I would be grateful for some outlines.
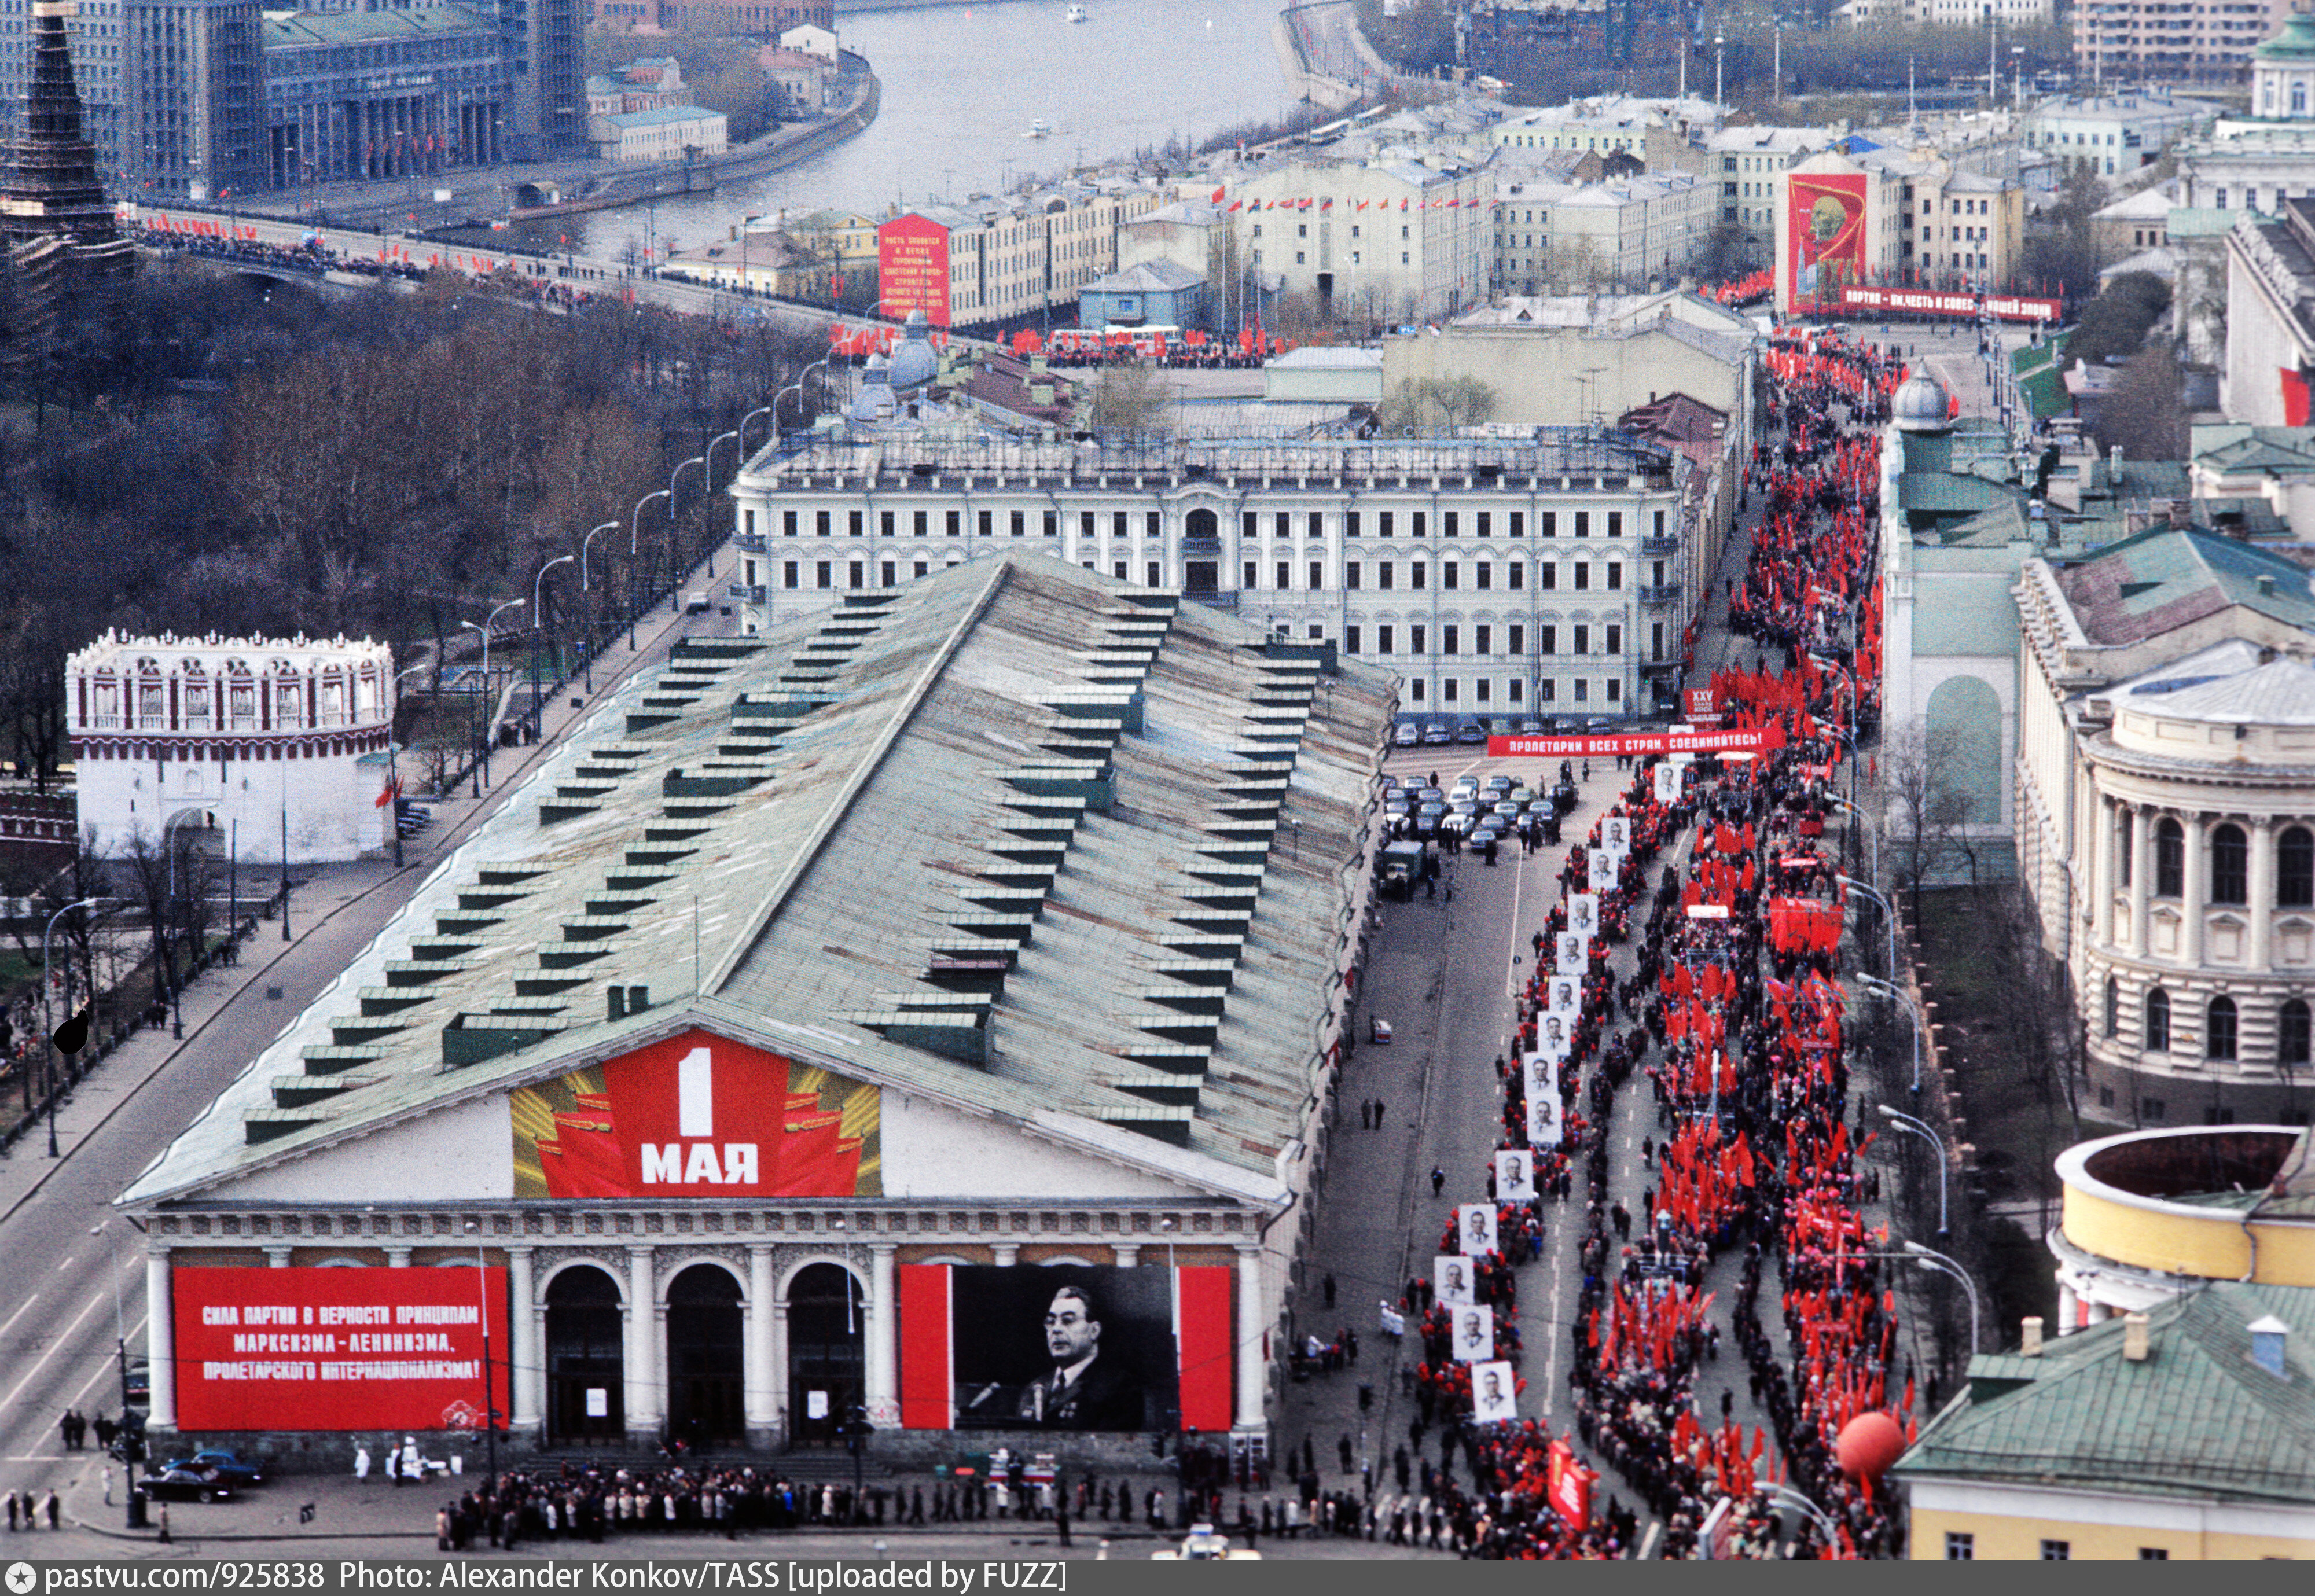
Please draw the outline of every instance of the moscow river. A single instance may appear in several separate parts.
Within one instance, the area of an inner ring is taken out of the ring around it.
[[[878,120],[853,140],[785,172],[730,183],[713,195],[556,219],[554,231],[573,229],[593,252],[617,255],[630,244],[690,248],[723,237],[744,216],[835,208],[881,216],[889,206],[1005,191],[1030,176],[1059,177],[1075,165],[1159,149],[1175,139],[1192,146],[1226,127],[1279,119],[1291,109],[1271,36],[1279,0],[1084,0],[1090,22],[1072,25],[1053,0],[1009,0],[838,15],[844,46],[866,57],[883,84]],[[1051,129],[1042,139],[1027,136],[1039,120]]]

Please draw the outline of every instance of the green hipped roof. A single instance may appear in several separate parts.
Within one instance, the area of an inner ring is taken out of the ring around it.
[[[2254,49],[2254,58],[2259,60],[2296,61],[2315,60],[2315,19],[2302,13],[2294,13],[2288,16],[2279,33]]]
[[[2148,1357],[2135,1363],[2123,1358],[2124,1324],[2118,1318],[2047,1342],[2038,1358],[2011,1354],[1973,1358],[1968,1388],[1932,1420],[1891,1472],[1900,1479],[1947,1478],[2147,1494],[2309,1503],[2315,1501],[2315,1289],[2218,1282],[2151,1309]],[[2251,1361],[2250,1324],[2270,1314],[2288,1326],[2284,1378],[2277,1379]]]
[[[2057,573],[2060,583],[2090,641],[2107,644],[2131,643],[2161,634],[2231,606],[2240,605],[2295,626],[2315,630],[2315,601],[2306,571],[2278,554],[2220,535],[2159,527],[2115,543]],[[2272,577],[2271,592],[2259,590],[2260,577]]]

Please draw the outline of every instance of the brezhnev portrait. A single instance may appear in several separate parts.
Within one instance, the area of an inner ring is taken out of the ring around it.
[[[1128,1432],[1169,1428],[1178,1385],[1172,1328],[1171,1270],[1069,1264],[1048,1267],[955,1266],[952,1272],[952,1336],[958,1427]]]

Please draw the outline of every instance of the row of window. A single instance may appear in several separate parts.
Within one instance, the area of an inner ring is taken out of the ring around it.
[[[2232,822],[2223,822],[2210,831],[2207,901],[2217,905],[2248,906],[2249,902],[2249,847],[2245,830]],[[2276,841],[2275,908],[2315,907],[2315,831],[2302,825],[2284,829]],[[2154,873],[2151,892],[2157,898],[2184,898],[2186,845],[2184,827],[2177,819],[2165,817],[2153,827]],[[2133,868],[2132,830],[2127,813],[2116,812],[2116,878],[2122,886],[2131,885]]]
[[[1945,1556],[1947,1560],[1974,1560],[1974,1537],[1973,1532],[1947,1531],[1945,1538]],[[2071,1560],[2071,1542],[2063,1539],[2042,1538],[2039,1542],[2039,1560]],[[2168,1560],[2170,1555],[2167,1548],[2156,1547],[2140,1547],[2138,1550],[2138,1560]]]
[[[2276,1010],[2275,1061],[2278,1065],[2304,1065],[2311,1061],[2311,1010],[2306,999],[2286,998]],[[2203,1056],[2211,1060],[2238,1061],[2240,1012],[2235,998],[2222,994],[2210,999],[2204,1014]],[[2173,1006],[2169,994],[2158,985],[2147,992],[2143,1013],[2144,1049],[2150,1052],[2172,1051]],[[2119,1036],[2120,988],[2116,978],[2108,976],[2105,989],[2105,1035],[2111,1040]]]
[[[780,510],[782,536],[800,536],[803,515],[811,514],[815,536],[835,536],[835,510]],[[1375,511],[1371,535],[1384,538],[1395,537],[1400,524],[1396,511]],[[1625,511],[1605,510],[1597,523],[1608,539],[1625,536]],[[1572,511],[1569,529],[1577,539],[1592,536],[1595,511]],[[1440,532],[1446,538],[1461,536],[1464,522],[1461,511],[1447,510],[1440,513]],[[1213,536],[1219,532],[1210,512],[1193,512],[1186,535]],[[1353,539],[1367,535],[1363,511],[1343,511],[1343,534]],[[975,512],[974,528],[980,537],[996,536],[998,510],[983,509]],[[1561,534],[1558,511],[1538,512],[1538,536],[1555,539]],[[1471,515],[1472,531],[1480,539],[1494,536],[1495,512],[1481,510]],[[909,534],[919,538],[931,536],[932,510],[910,510]],[[1268,528],[1274,538],[1293,536],[1293,511],[1273,513]],[[1407,513],[1407,535],[1417,539],[1429,536],[1429,511],[1417,510]],[[900,536],[899,510],[877,510],[879,536]],[[866,510],[846,510],[847,535],[856,537],[867,535]],[[1027,536],[1029,510],[1006,510],[1010,536]],[[948,510],[942,512],[946,536],[963,536],[965,510]],[[1060,536],[1061,512],[1049,508],[1039,512],[1042,536]],[[1258,539],[1264,529],[1260,512],[1241,512],[1241,536]],[[1304,523],[1307,536],[1320,538],[1326,536],[1325,511],[1308,511]],[[1111,511],[1110,534],[1119,538],[1131,536],[1129,510]],[[1507,536],[1525,537],[1527,512],[1512,510],[1505,516]],[[1078,514],[1078,534],[1089,537],[1100,536],[1097,512],[1085,510]],[[1146,536],[1163,536],[1163,512],[1149,510],[1142,519]],[[1650,536],[1667,536],[1667,511],[1653,510]],[[757,534],[757,510],[743,510],[741,531],[749,536]]]

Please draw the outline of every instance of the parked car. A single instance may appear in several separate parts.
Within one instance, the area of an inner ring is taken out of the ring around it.
[[[194,1501],[205,1503],[231,1499],[235,1494],[232,1485],[215,1471],[173,1468],[147,1476],[138,1482],[138,1488],[150,1497],[159,1500]]]
[[[1425,746],[1435,746],[1450,745],[1454,740],[1454,734],[1443,724],[1434,723],[1425,728],[1421,736],[1421,743]]]
[[[155,1471],[164,1474],[173,1471],[212,1472],[233,1486],[245,1488],[262,1484],[264,1476],[260,1465],[242,1458],[234,1450],[220,1449],[204,1449],[195,1452],[189,1458],[181,1457],[162,1462]]]
[[[1421,733],[1413,723],[1401,723],[1395,728],[1392,736],[1393,746],[1397,748],[1410,748],[1417,746],[1421,739]]]
[[[1543,733],[1544,728],[1540,722],[1532,718],[1521,718],[1517,721],[1514,731],[1517,735],[1539,735]]]
[[[1509,774],[1499,773],[1489,776],[1484,785],[1487,791],[1499,794],[1508,792],[1514,785],[1513,779]]]
[[[1472,745],[1484,744],[1487,739],[1487,733],[1483,726],[1474,723],[1466,724],[1456,733],[1455,741],[1459,744]]]

